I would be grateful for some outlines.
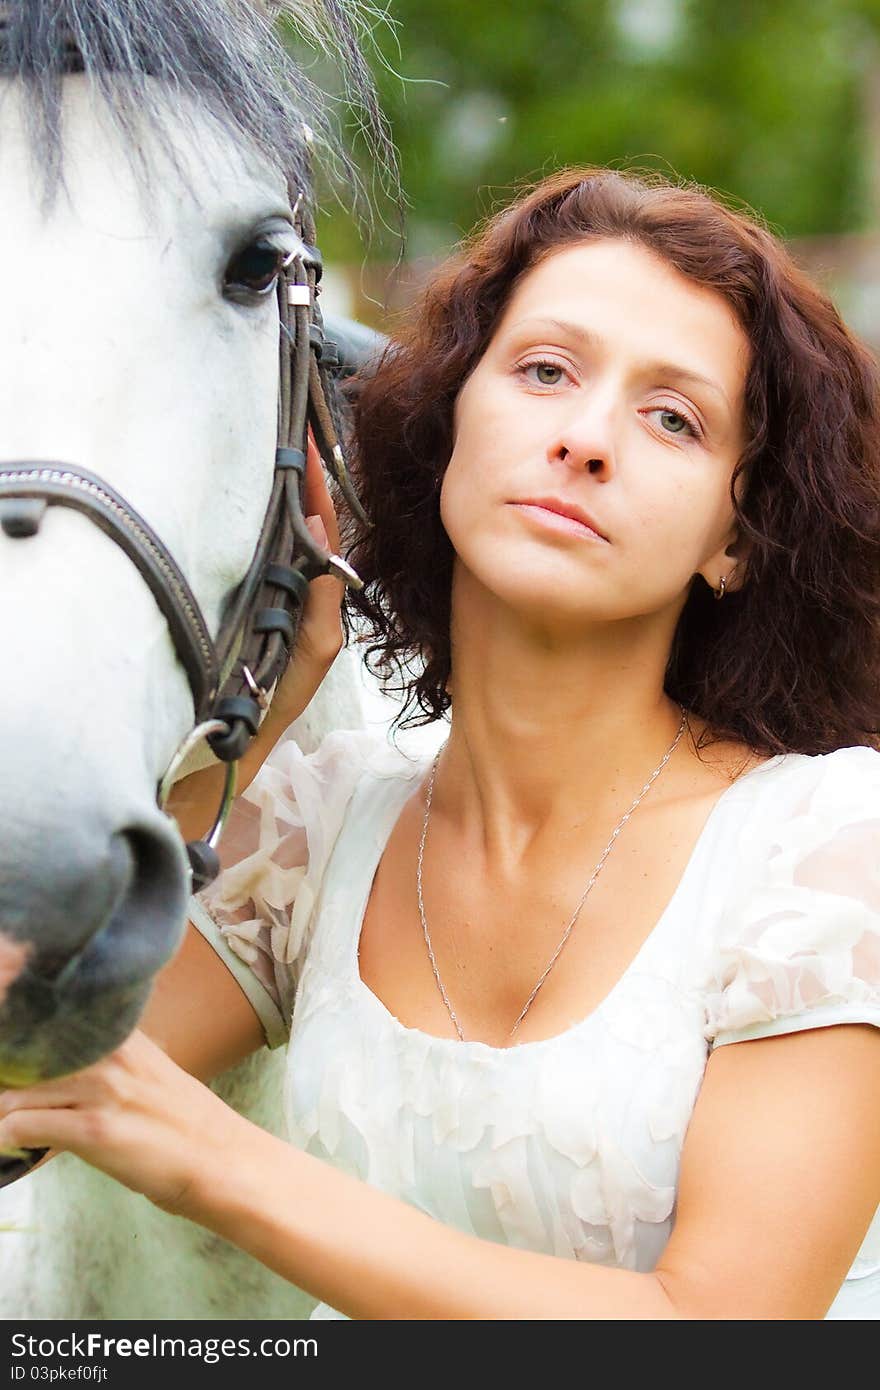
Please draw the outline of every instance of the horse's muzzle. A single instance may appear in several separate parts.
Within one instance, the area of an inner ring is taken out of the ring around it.
[[[155,976],[180,944],[185,924],[190,875],[183,847],[170,822],[158,817],[147,825],[115,832],[97,854],[92,837],[72,837],[63,856],[56,845],[38,881],[28,873],[18,882],[8,866],[0,876],[0,931],[9,952],[17,942],[28,947],[18,974],[9,970],[0,1002],[0,1086],[26,1085],[88,1066],[122,1042],[136,1025]]]

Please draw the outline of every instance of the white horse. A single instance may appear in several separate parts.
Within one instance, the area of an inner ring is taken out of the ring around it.
[[[273,42],[265,18],[242,0],[23,0],[0,8],[0,267],[0,464],[52,460],[96,473],[143,516],[182,569],[212,632],[251,559],[269,498],[276,441],[279,383],[279,302],[263,281],[269,227],[283,260],[291,214],[289,187],[307,192],[302,122],[321,125],[320,101]],[[181,835],[157,805],[157,784],[194,720],[191,690],[155,598],[124,551],[85,517],[65,506],[51,506],[25,539],[0,532],[0,823],[0,1083],[39,1079],[80,1066],[111,1049],[136,1021],[156,973],[174,951],[184,929],[188,872]],[[306,1316],[315,1301],[211,1235],[165,1215],[72,1157],[61,1156],[0,1192],[0,1221],[22,1229],[0,1232],[0,1316],[6,1318],[249,1318]],[[282,1057],[264,1051],[222,1079],[216,1088],[243,1113],[279,1133]],[[343,653],[296,733],[307,751],[330,728],[363,723],[355,660]],[[347,23],[342,23],[338,52],[356,78],[360,65]]]

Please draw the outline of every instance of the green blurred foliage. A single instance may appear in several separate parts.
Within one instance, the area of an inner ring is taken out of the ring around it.
[[[373,69],[400,153],[404,188],[409,202],[407,249],[412,256],[442,252],[522,183],[567,163],[651,167],[696,180],[758,209],[775,229],[790,237],[866,227],[870,216],[864,101],[866,82],[877,66],[880,0],[554,0],[481,0],[389,0],[389,20],[373,30]],[[321,230],[328,254],[347,261],[361,259],[353,226],[336,212]],[[380,235],[381,254],[393,254],[392,241]]]

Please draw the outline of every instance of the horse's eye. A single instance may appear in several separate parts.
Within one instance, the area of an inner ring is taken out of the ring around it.
[[[267,296],[273,288],[286,258],[286,253],[271,239],[257,239],[233,257],[226,269],[224,284],[225,294],[237,300],[250,300]]]

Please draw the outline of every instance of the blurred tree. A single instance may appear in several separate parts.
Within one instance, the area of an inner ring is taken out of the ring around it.
[[[404,187],[411,204],[407,246],[412,256],[441,254],[491,208],[504,202],[514,186],[564,164],[586,163],[657,168],[699,181],[756,207],[778,231],[790,236],[826,234],[867,226],[872,212],[863,108],[866,83],[877,66],[875,44],[880,28],[880,0],[535,0],[518,6],[505,0],[389,0],[389,25],[378,25],[373,35],[381,61],[375,63],[381,95],[401,152]],[[328,217],[323,233],[328,253],[345,262],[361,259],[353,228],[340,217]]]

